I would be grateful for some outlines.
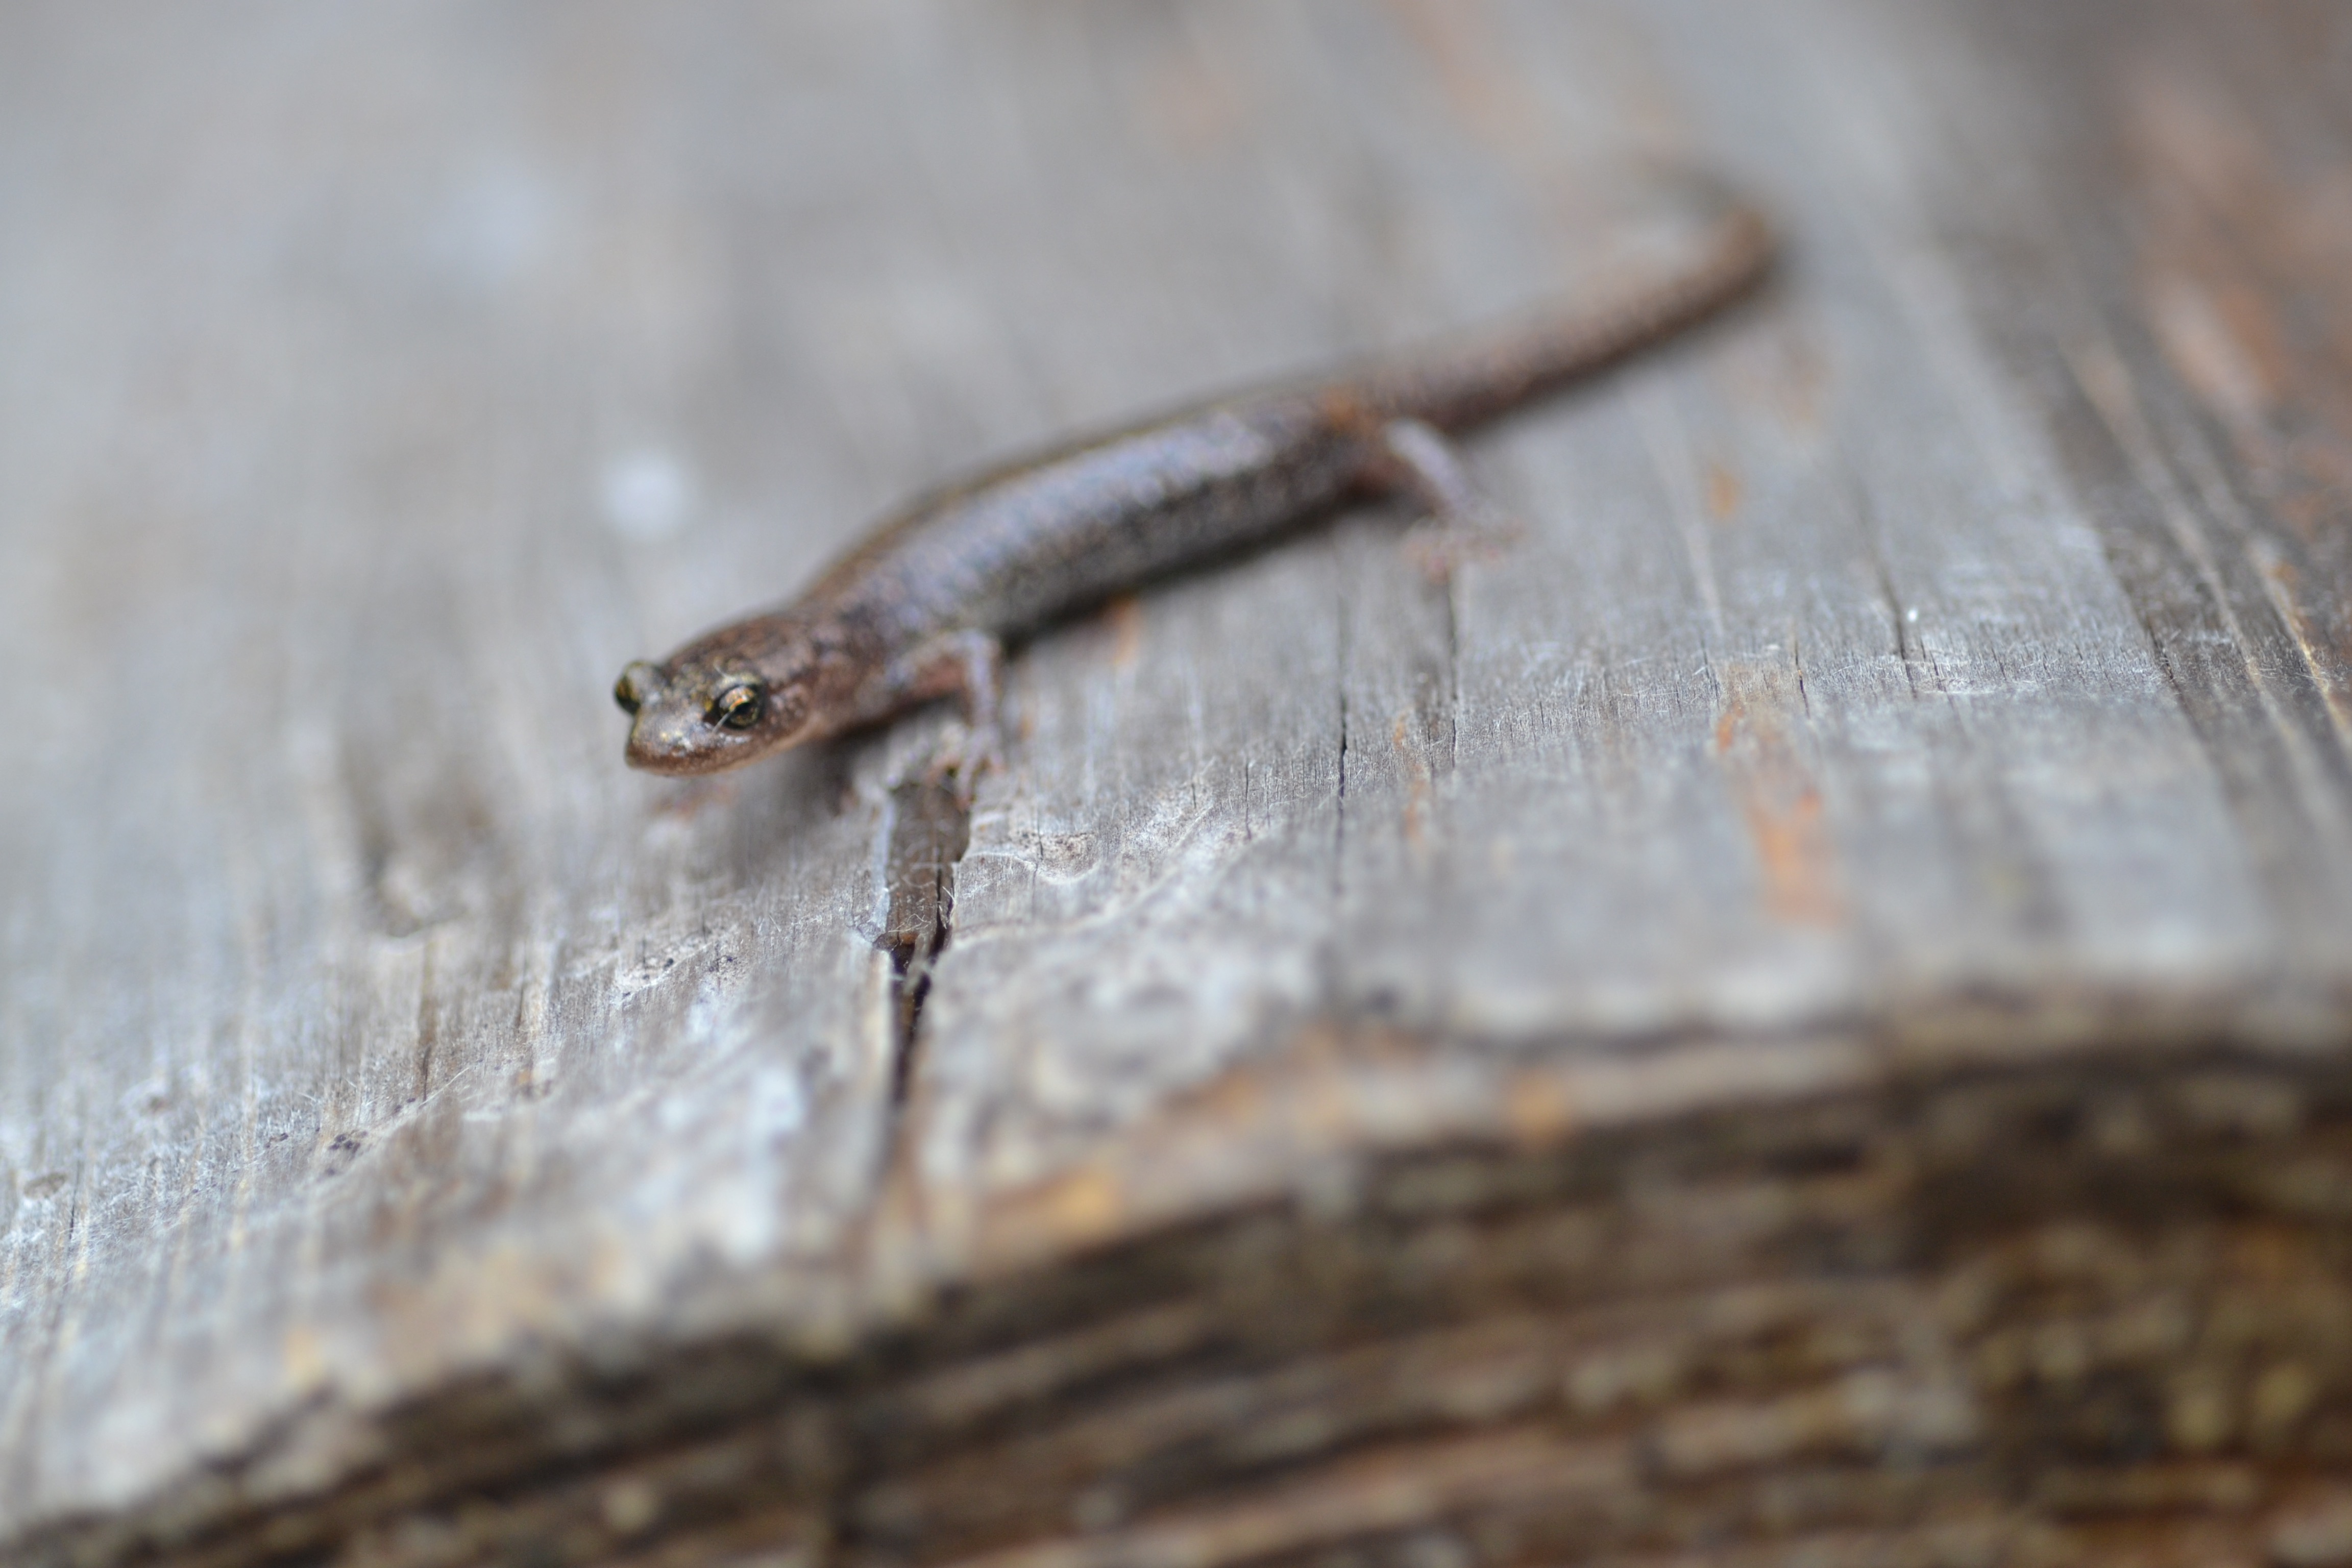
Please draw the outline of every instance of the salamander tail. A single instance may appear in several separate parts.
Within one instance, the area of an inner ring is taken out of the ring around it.
[[[1659,183],[1684,213],[1667,256],[1625,281],[1600,286],[1590,300],[1573,300],[1471,334],[1464,344],[1402,354],[1375,363],[1352,380],[1385,417],[1412,417],[1451,432],[1475,426],[1566,384],[1598,372],[1720,310],[1754,289],[1770,271],[1779,247],[1772,226],[1757,206],[1712,175],[1678,171]]]

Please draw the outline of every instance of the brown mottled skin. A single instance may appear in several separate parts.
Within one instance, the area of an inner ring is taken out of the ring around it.
[[[1075,442],[920,498],[882,525],[792,604],[708,632],[657,663],[631,663],[614,690],[634,719],[625,752],[630,765],[672,775],[708,773],[886,718],[923,701],[961,691],[971,706],[976,763],[993,760],[995,671],[1003,643],[1139,582],[1278,532],[1354,495],[1406,492],[1446,521],[1472,521],[1483,509],[1444,434],[1475,425],[1680,330],[1745,293],[1768,271],[1775,247],[1769,225],[1753,207],[1701,182],[1691,183],[1706,205],[1706,233],[1688,263],[1616,296],[1442,350],[1366,364],[1320,382],[1239,394],[1116,433]]]

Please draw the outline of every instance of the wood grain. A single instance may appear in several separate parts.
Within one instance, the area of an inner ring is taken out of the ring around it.
[[[292,6],[23,6],[0,29],[0,1555],[34,1563],[747,1562],[1029,1564],[2352,1561],[2352,24],[2323,0],[1295,4]],[[1523,535],[1433,587],[1381,510],[1131,597],[1036,640],[1011,669],[1012,760],[964,816],[919,780],[940,716],[691,786],[626,774],[605,687],[623,662],[800,585],[888,502],[1008,449],[1502,311],[1605,266],[1628,170],[1661,156],[1717,165],[1764,195],[1791,242],[1783,277],[1755,306],[1478,438],[1475,465]]]

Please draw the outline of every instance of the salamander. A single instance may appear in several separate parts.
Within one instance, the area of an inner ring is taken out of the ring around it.
[[[1148,580],[1268,538],[1357,498],[1402,495],[1464,536],[1490,531],[1494,520],[1450,437],[1562,384],[1608,366],[1723,308],[1758,285],[1776,254],[1773,230],[1757,207],[1708,180],[1684,181],[1701,217],[1686,258],[1615,291],[1438,346],[1367,361],[1328,375],[1213,398],[1163,417],[1065,444],[922,496],[890,516],[792,602],[707,632],[659,660],[629,663],[614,689],[632,721],[625,753],[629,765],[664,774],[703,774],[887,719],[922,702],[959,694],[967,705],[967,738],[951,764],[966,781],[1001,756],[995,715],[1005,644]]]

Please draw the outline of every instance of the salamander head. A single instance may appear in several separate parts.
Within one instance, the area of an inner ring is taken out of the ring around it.
[[[804,642],[761,649],[756,658],[722,632],[690,645],[660,664],[635,661],[624,669],[614,689],[614,700],[633,717],[625,755],[630,766],[668,775],[701,774],[741,764],[810,737],[816,661]]]

